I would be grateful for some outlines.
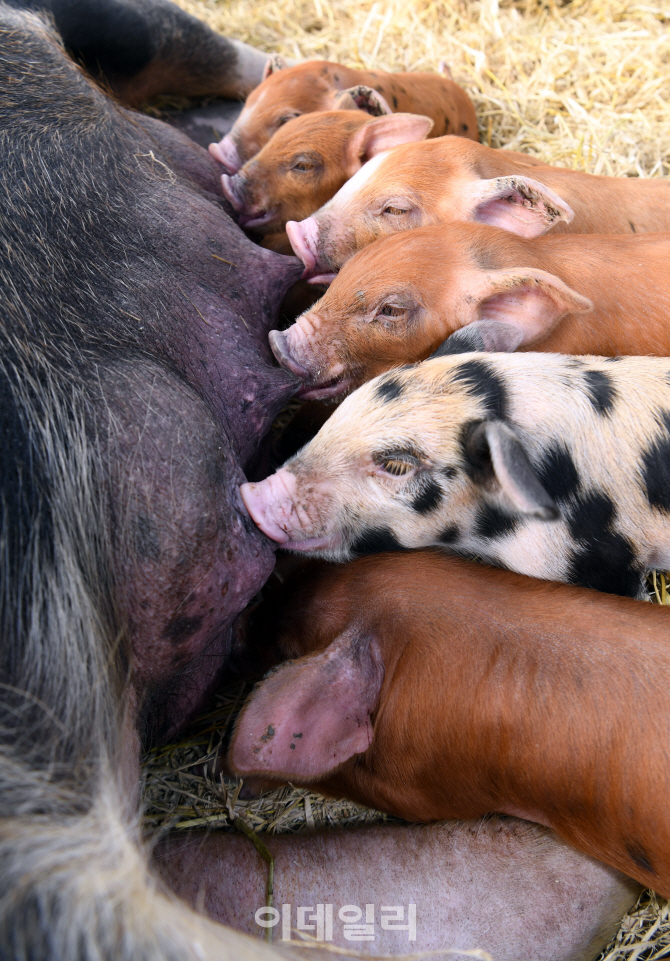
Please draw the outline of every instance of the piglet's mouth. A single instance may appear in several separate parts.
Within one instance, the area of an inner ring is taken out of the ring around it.
[[[305,400],[323,400],[336,398],[346,393],[351,388],[351,383],[349,379],[334,378],[321,384],[307,385],[303,385],[295,396]]]
[[[239,213],[238,218],[238,222],[240,226],[246,229],[255,229],[266,225],[272,221],[275,215],[273,211],[260,210],[262,211],[250,213]]]

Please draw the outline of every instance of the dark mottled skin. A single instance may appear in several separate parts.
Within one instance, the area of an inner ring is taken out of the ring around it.
[[[268,577],[274,560],[271,545],[248,520],[236,490],[258,455],[260,438],[294,389],[290,377],[272,365],[266,338],[284,292],[302,273],[298,262],[252,245],[227,215],[216,165],[205,152],[170,127],[114,104],[66,57],[55,34],[37,19],[0,7],[0,86],[4,92],[0,109],[0,281],[5,343],[19,342],[27,363],[58,371],[60,383],[86,403],[91,431],[107,450],[117,599],[135,657],[135,677],[141,690],[151,693],[144,711],[146,731],[159,738],[180,725],[211,688],[227,659],[232,620]]]

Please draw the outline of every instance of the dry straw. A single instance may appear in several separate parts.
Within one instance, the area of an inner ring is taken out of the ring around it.
[[[288,57],[333,59],[356,67],[395,70],[435,70],[443,58],[450,64],[455,79],[466,87],[477,109],[483,141],[491,145],[526,151],[549,163],[610,175],[667,176],[670,172],[670,2],[627,2],[623,0],[590,0],[561,3],[526,0],[516,3],[415,0],[340,0],[178,0],[181,6],[221,32]],[[334,824],[355,824],[391,819],[348,802],[327,800],[303,789],[283,788],[250,802],[239,798],[240,782],[212,775],[213,764],[245,692],[240,686],[221,693],[216,709],[198,722],[183,741],[146,758],[146,831],[199,828],[234,830],[239,819],[255,834],[292,832]],[[670,956],[670,905],[646,891],[598,961],[650,961]],[[650,599],[669,604],[668,582],[660,573],[650,579]]]

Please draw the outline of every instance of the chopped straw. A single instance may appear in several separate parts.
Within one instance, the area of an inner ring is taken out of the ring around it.
[[[322,0],[176,0],[184,8],[220,32],[252,44],[269,53],[278,52],[295,59],[332,59],[355,67],[394,70],[436,70],[443,58],[474,100],[483,143],[524,151],[550,163],[599,174],[633,176],[668,176],[670,168],[670,3],[613,0],[500,2],[496,0],[437,2],[433,0],[341,0],[335,4]],[[230,726],[248,690],[240,686],[221,692],[214,710],[198,720],[179,743],[150,753],[145,762],[145,821],[147,833],[198,828],[233,831],[245,825],[244,834],[289,833],[332,825],[350,825],[395,820],[344,800],[328,800],[306,790],[284,787],[248,801],[240,797],[242,781],[213,775],[215,758],[226,742]],[[670,903],[649,892],[644,892],[598,961],[651,961],[670,956]],[[649,579],[650,601],[670,604],[670,589],[665,575],[656,571]]]

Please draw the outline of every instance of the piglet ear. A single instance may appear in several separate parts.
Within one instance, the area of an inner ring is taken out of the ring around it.
[[[376,155],[401,144],[424,140],[434,124],[430,118],[412,114],[397,113],[379,117],[366,124],[351,136],[347,150],[350,168],[356,169]]]
[[[265,63],[262,79],[263,80],[267,79],[271,74],[287,68],[288,64],[284,57],[279,54],[272,54]]]
[[[573,313],[584,313],[593,310],[593,302],[570,288],[558,277],[546,271],[532,268],[514,268],[487,272],[476,295],[478,301],[477,316],[478,321],[510,325],[518,330],[520,339],[517,346],[526,346],[545,337],[564,316]]]
[[[340,110],[361,110],[375,117],[392,114],[392,110],[383,96],[377,91],[370,87],[362,85],[358,85],[344,90],[337,96],[333,109]]]
[[[465,452],[471,468],[474,482],[483,489],[487,500],[492,490],[496,499],[503,498],[515,513],[533,516],[546,521],[556,519],[559,515],[556,504],[540,482],[521,441],[513,429],[502,421],[489,420],[478,423],[470,432],[465,441]]]
[[[373,737],[370,715],[377,703],[385,670],[375,638],[354,628],[343,633],[323,652],[286,663],[269,675],[256,687],[238,719],[228,755],[229,767],[236,773],[246,775],[267,775],[285,780],[312,780],[323,776],[354,755],[367,750]]]
[[[497,226],[527,238],[534,238],[546,232],[558,222],[570,223],[575,215],[570,206],[551,189],[536,181],[526,177],[513,176],[478,181],[469,188],[470,220]]]

